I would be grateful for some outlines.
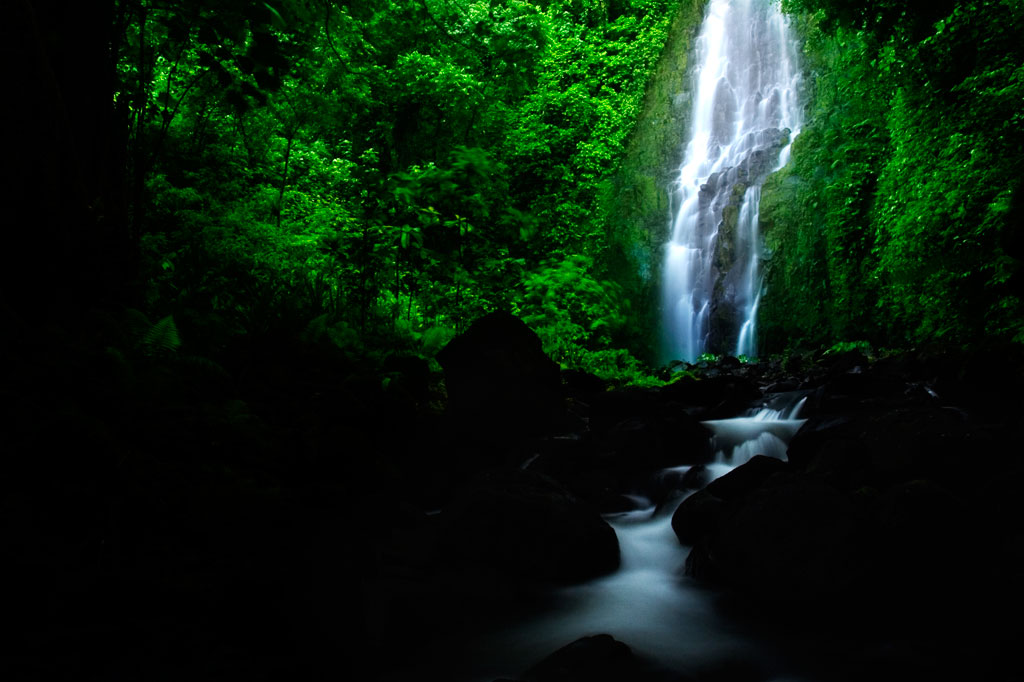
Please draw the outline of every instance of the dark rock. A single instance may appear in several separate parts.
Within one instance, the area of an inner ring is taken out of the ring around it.
[[[910,386],[898,377],[884,372],[871,370],[842,373],[827,379],[809,398],[807,407],[813,413],[857,412],[876,407],[899,407],[914,403],[928,405],[933,399],[925,393],[918,394],[916,401],[909,393]]]
[[[1024,405],[1024,395],[1019,389],[1024,377],[1024,352],[1018,343],[1003,344],[995,343],[988,346],[953,354],[946,352],[932,359],[935,375],[935,391],[945,399],[1013,419]]]
[[[595,509],[579,501],[552,479],[530,471],[509,470],[491,472],[483,475],[442,511],[440,544],[444,560],[450,563],[467,564],[528,581],[565,583],[583,580],[615,570],[619,563],[619,546],[614,530],[603,520]]]
[[[734,356],[724,356],[718,360],[718,366],[722,369],[734,370],[740,368],[742,364],[740,360]]]
[[[585,395],[589,394],[591,395],[601,393],[608,390],[610,383],[591,373],[582,370],[568,369],[562,370],[561,375],[563,383],[571,393],[577,393]]]
[[[685,377],[665,386],[660,389],[661,394],[669,400],[682,404],[702,408],[699,417],[703,419],[729,418],[739,415],[755,401],[761,398],[762,394],[755,382],[748,378],[731,375],[720,375],[701,379]]]
[[[667,680],[665,675],[634,655],[627,645],[606,634],[600,634],[579,639],[558,650],[524,673],[521,678],[525,682],[623,682],[628,681],[651,682]]]
[[[608,392],[596,397],[591,406],[590,428],[598,447],[608,452],[620,474],[626,475],[666,467],[707,462],[711,459],[710,431],[678,405],[665,400],[658,391],[646,389],[624,389]]]
[[[622,494],[617,494],[604,497],[599,508],[602,514],[613,514],[634,511],[647,508],[650,504],[646,504],[646,498]]]
[[[856,466],[867,480],[859,482],[882,487],[916,478],[931,478],[946,483],[961,478],[960,463],[964,454],[977,450],[977,438],[968,427],[966,414],[953,409],[935,407],[911,408],[867,411],[836,418],[819,418],[809,420],[792,439],[788,451],[788,458],[798,470],[809,470],[812,466],[821,469],[826,463],[822,453],[843,451],[863,454],[863,458],[856,454],[846,462]]]
[[[664,401],[660,399],[657,389],[628,387],[606,392],[594,397],[590,407],[590,429],[598,436],[604,436],[610,428],[626,419],[633,418],[639,418],[660,412],[664,407]]]
[[[671,443],[672,434],[663,421],[632,417],[616,424],[609,429],[605,438],[606,445],[624,460],[638,463],[638,468],[649,469],[656,468],[665,464],[665,455]]]
[[[781,460],[764,455],[755,455],[750,460],[708,484],[706,489],[709,493],[727,501],[734,501],[744,498],[772,475],[781,472],[785,471],[789,468],[787,463]]]
[[[650,415],[646,417],[634,417],[618,423],[609,429],[602,444],[614,453],[616,468],[625,473],[647,471],[690,463],[704,462],[710,459],[709,432],[694,419],[681,412],[674,415]]]
[[[672,528],[681,544],[688,545],[693,545],[712,536],[717,530],[720,522],[725,513],[726,507],[725,501],[704,489],[696,492],[685,499],[677,508],[673,515],[671,522]]]
[[[693,677],[700,682],[761,682],[770,677],[762,667],[756,661],[739,658],[730,658],[713,662],[701,668]]]
[[[624,485],[620,479],[608,469],[599,468],[576,470],[568,474],[565,481],[559,480],[572,494],[595,507],[602,513],[608,513],[626,511],[637,508],[637,504],[623,493]]]
[[[917,599],[931,603],[931,607],[948,609],[954,605],[956,591],[951,590],[941,606],[933,601],[937,591],[944,590],[943,585],[962,580],[973,581],[984,567],[983,552],[974,553],[974,561],[948,561],[949,543],[974,535],[975,523],[970,519],[967,508],[962,501],[936,482],[927,480],[913,480],[890,487],[871,502],[871,512],[880,527],[889,566],[888,580],[899,586],[902,600]]]
[[[577,640],[552,654],[523,674],[523,679],[532,682],[568,682],[576,680],[580,682],[591,682],[599,680],[617,680],[624,679],[635,662],[632,652],[627,645],[614,639],[609,635],[597,635]]]
[[[765,387],[765,393],[779,393],[795,391],[799,388],[799,382],[792,379],[783,379],[773,383]]]
[[[646,485],[639,486],[648,499],[654,502],[656,506],[656,514],[660,514],[666,510],[673,512],[686,494],[703,488],[712,478],[714,474],[703,465],[696,465],[691,467],[681,467],[665,469],[648,478]]]
[[[713,475],[711,471],[704,465],[696,465],[687,470],[678,484],[679,489],[699,490],[707,485],[712,481]]]
[[[809,609],[818,612],[855,605],[870,581],[879,558],[870,549],[868,526],[848,497],[836,490],[807,477],[781,474],[749,494],[743,502],[721,517],[717,530],[703,549],[706,555],[687,564],[697,577],[720,581],[739,589],[757,601],[796,613]]]
[[[429,398],[430,390],[430,369],[428,361],[421,357],[392,354],[383,361],[382,371],[390,381],[388,387],[391,391],[397,389],[409,395],[417,402],[424,402]]]
[[[869,363],[868,358],[860,351],[855,349],[848,351],[827,355],[821,359],[822,366],[826,369],[830,376],[838,376],[849,373],[859,373],[864,371],[868,367]]]
[[[859,443],[848,440],[831,440],[822,444],[813,454],[803,467],[806,472],[841,490],[854,491],[871,484],[871,467],[870,458]]]
[[[503,438],[511,430],[515,435],[539,433],[552,426],[563,416],[565,408],[559,366],[544,354],[539,337],[520,320],[509,313],[498,311],[477,319],[468,330],[451,341],[436,356],[444,371],[448,397],[448,412],[460,428]]]

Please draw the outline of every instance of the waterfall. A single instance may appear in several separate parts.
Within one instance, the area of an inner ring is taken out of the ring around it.
[[[756,356],[756,318],[762,290],[760,263],[762,249],[757,221],[763,180],[788,160],[790,144],[800,130],[798,46],[775,0],[710,0],[696,46],[692,130],[676,185],[672,189],[672,216],[664,263],[663,286],[664,343],[667,359],[694,360],[705,351]]]

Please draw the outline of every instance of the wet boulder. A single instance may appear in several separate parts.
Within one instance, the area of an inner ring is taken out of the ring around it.
[[[613,571],[619,566],[619,547],[615,532],[601,517],[596,509],[580,501],[549,477],[526,470],[513,469],[488,472],[481,475],[455,498],[442,512],[439,544],[443,561],[456,565],[476,567],[516,579],[541,583],[570,583],[584,580]]]
[[[712,455],[711,448],[710,431],[695,419],[684,412],[662,409],[650,414],[627,418],[613,425],[608,429],[600,443],[612,453],[616,468],[626,473],[643,472],[687,464],[700,464],[710,461]]]
[[[837,480],[848,480],[859,485],[867,484],[882,488],[916,478],[925,477],[952,484],[962,478],[962,462],[965,454],[976,451],[982,442],[981,435],[970,428],[966,414],[954,408],[936,407],[915,407],[911,408],[873,410],[833,417],[825,416],[809,420],[790,442],[787,456],[797,469],[805,471],[817,470],[824,475],[834,468]]]
[[[705,487],[686,498],[678,507],[672,517],[672,528],[681,543],[687,545],[695,545],[714,536],[722,519],[765,482],[770,476],[788,470],[787,462],[763,455],[757,455],[749,461],[711,482]]]
[[[727,584],[745,593],[759,603],[795,612],[843,607],[855,601],[872,581],[878,558],[872,547],[870,528],[848,496],[807,476],[780,474],[774,476],[719,515],[716,527],[706,541],[694,549],[687,563],[688,570],[697,577]]]
[[[558,650],[528,670],[522,677],[527,682],[569,682],[573,680],[587,681],[623,679],[637,663],[629,647],[608,635],[602,634],[579,639]]]
[[[599,634],[579,639],[561,648],[526,671],[520,678],[521,682],[619,682],[632,679],[637,682],[661,682],[668,679],[661,671],[655,669],[642,659],[634,655],[629,646],[606,634]],[[685,678],[673,676],[673,680],[685,682]]]
[[[688,497],[676,508],[671,521],[672,528],[680,542],[685,545],[694,545],[713,536],[726,510],[726,504],[723,500],[704,489],[696,492]]]
[[[758,487],[774,474],[787,471],[789,467],[787,462],[765,455],[756,455],[748,461],[709,483],[707,487],[708,492],[724,500],[731,501],[742,499]]]
[[[522,435],[541,433],[564,417],[565,407],[559,366],[543,352],[539,337],[518,318],[506,312],[498,311],[484,316],[473,322],[467,331],[453,339],[435,356],[443,369],[448,397],[447,413],[459,429],[500,437],[504,434]]]
[[[970,561],[948,561],[950,544],[977,535],[984,526],[995,526],[993,522],[973,518],[967,505],[943,486],[931,480],[919,479],[895,485],[871,499],[870,512],[879,526],[889,569],[889,582],[899,586],[902,599],[918,599],[925,602],[932,601],[937,591],[945,591],[943,585],[978,576],[983,566],[981,560],[984,552],[976,552]],[[943,606],[949,609],[953,590]]]
[[[589,429],[598,437],[602,437],[615,425],[625,420],[658,413],[665,408],[665,401],[661,399],[657,389],[641,387],[624,387],[619,389],[592,394],[590,399],[589,412]]]
[[[539,465],[552,472],[553,476],[575,489],[571,481],[599,472],[616,480],[615,491],[651,494],[660,486],[651,484],[653,472],[671,467],[700,464],[712,460],[711,432],[678,404],[665,401],[656,389],[626,388],[595,395],[590,406],[588,430],[579,441],[571,459],[563,456],[557,462],[543,456]]]

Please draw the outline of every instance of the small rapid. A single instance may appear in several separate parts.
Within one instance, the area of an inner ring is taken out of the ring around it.
[[[757,454],[762,454],[785,460],[787,444],[806,420],[797,417],[806,400],[805,396],[789,408],[777,409],[769,407],[750,411],[747,416],[717,420],[709,420],[701,422],[714,432],[713,445],[716,451],[716,463],[727,467],[720,471],[719,475],[748,461]]]
[[[465,645],[475,659],[467,669],[466,682],[489,682],[501,678],[513,678],[554,651],[582,637],[605,633],[628,645],[637,656],[673,673],[701,677],[737,665],[756,674],[751,679],[776,682],[802,680],[791,672],[773,651],[741,626],[731,622],[716,609],[716,594],[685,575],[684,567],[690,547],[680,544],[670,524],[676,508],[694,490],[677,490],[663,501],[652,500],[639,494],[632,496],[639,509],[604,515],[619,539],[621,565],[615,573],[578,585],[559,589],[543,613]],[[714,433],[715,461],[700,466],[704,483],[725,474],[758,453],[785,459],[786,443],[804,421],[798,416],[804,400],[787,397],[785,405],[752,410],[741,417],[702,422]],[[655,476],[681,482],[694,467],[682,466],[659,471]]]

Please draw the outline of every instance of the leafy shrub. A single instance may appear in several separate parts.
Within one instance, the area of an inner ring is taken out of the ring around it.
[[[523,320],[539,334],[546,353],[565,367],[582,367],[585,354],[590,351],[607,350],[612,346],[614,335],[627,322],[618,284],[595,279],[592,273],[593,261],[585,255],[575,255],[524,275],[525,296],[520,304],[520,313]]]

